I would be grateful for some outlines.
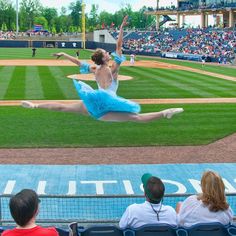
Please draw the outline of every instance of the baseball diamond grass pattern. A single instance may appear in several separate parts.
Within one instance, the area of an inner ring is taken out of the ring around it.
[[[194,104],[142,105],[142,112],[153,112],[172,107],[183,107],[186,111],[170,120],[162,119],[148,124],[99,122],[91,118],[75,114],[63,113],[37,109],[33,110],[19,107],[0,107],[0,119],[2,124],[0,128],[0,147],[91,147],[114,146],[142,146],[165,145],[194,145],[207,144],[236,132],[236,104]],[[137,98],[141,99],[150,98],[213,98],[236,97],[236,82],[222,79],[182,70],[136,67],[121,67],[119,74],[133,76],[133,80],[121,81],[118,94],[126,98],[132,99]],[[79,68],[75,66],[27,66],[0,66],[0,100],[44,100],[79,99],[71,80],[66,78],[67,75],[79,73]],[[31,49],[0,49],[0,59],[31,58]],[[235,76],[236,69],[226,67],[206,65],[204,70],[227,75]],[[37,49],[36,59],[52,59],[51,54],[62,49]],[[195,63],[166,60],[160,60],[170,63],[183,65],[195,68],[202,69],[200,64]],[[80,59],[90,58],[91,52],[81,50]],[[74,55],[75,50],[67,48],[66,53]],[[89,81],[88,84],[95,88],[97,87],[95,81]]]
[[[177,70],[161,69],[138,67],[140,68],[128,67],[123,67],[120,72],[121,74],[133,76],[133,80],[120,82],[119,95],[128,98],[202,98],[235,97],[236,95],[236,83],[233,81],[229,81],[187,71]],[[53,100],[62,99],[77,99],[78,97],[70,79],[65,78],[69,74],[74,74],[78,73],[78,67],[70,67],[26,66],[20,66],[16,67],[12,66],[2,66],[0,69],[0,99],[8,100],[37,99]],[[96,83],[93,81],[88,83],[96,89]]]
[[[125,123],[107,122],[102,122],[94,120],[90,117],[81,116],[76,114],[64,113],[35,109],[34,110],[17,107],[0,107],[0,119],[2,124],[0,127],[0,147],[86,147],[119,146],[143,146],[166,145],[194,145],[207,144],[217,140],[235,132],[236,132],[236,104],[190,104],[186,105],[181,105],[186,111],[170,120],[162,119],[158,121],[144,124],[124,122]],[[176,103],[175,105],[142,105],[143,112],[147,112],[156,111],[170,107],[177,107]]]

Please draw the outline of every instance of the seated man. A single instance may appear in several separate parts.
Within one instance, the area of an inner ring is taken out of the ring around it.
[[[19,236],[23,235],[32,236],[58,236],[58,234],[55,228],[44,228],[40,226],[37,226],[35,222],[36,221],[36,217],[39,211],[39,203],[40,201],[35,191],[28,189],[24,189],[11,198],[9,204],[11,214],[17,225],[17,227],[13,229],[7,230],[2,233],[2,236]]]
[[[146,199],[145,203],[139,204],[133,204],[127,207],[127,208],[120,220],[119,224],[120,228],[137,228],[143,225],[148,224],[161,224],[163,223],[175,226],[177,225],[177,216],[175,210],[170,206],[166,206],[162,204],[163,199],[165,190],[165,187],[163,183],[159,178],[155,177],[148,173],[145,173],[141,179],[143,184],[144,192]]]

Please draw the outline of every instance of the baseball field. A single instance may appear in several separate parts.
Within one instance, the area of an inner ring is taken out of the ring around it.
[[[134,66],[130,66],[128,61],[121,67],[120,74],[132,77],[131,80],[120,81],[118,95],[129,99],[136,100],[141,104],[142,112],[153,112],[172,107],[183,107],[185,111],[169,120],[163,119],[154,122],[143,124],[126,122],[122,123],[101,122],[88,117],[72,114],[36,109],[25,109],[19,106],[21,100],[39,100],[43,102],[49,100],[61,100],[69,102],[79,99],[74,88],[71,80],[67,78],[68,75],[79,74],[79,68],[65,60],[52,58],[51,54],[60,50],[58,49],[38,49],[35,57],[31,59],[32,49],[0,48],[0,97],[1,101],[0,114],[1,125],[0,130],[0,148],[41,148],[52,147],[56,148],[69,147],[123,147],[168,146],[190,146],[207,145],[232,134],[236,133],[236,68],[231,66],[221,66],[209,64],[203,66],[199,63],[151,58],[138,57]],[[80,60],[90,60],[91,52],[86,50],[80,52]],[[65,49],[64,51],[74,56],[75,50]],[[87,81],[92,87],[96,88],[96,81]]]

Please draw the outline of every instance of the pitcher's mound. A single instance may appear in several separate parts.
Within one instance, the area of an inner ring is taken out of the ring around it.
[[[94,78],[94,74],[76,74],[72,75],[66,76],[71,79],[75,79],[87,81],[91,81],[89,80],[93,81],[95,80]],[[118,80],[122,81],[123,80],[129,80],[133,79],[133,77],[124,75],[118,75]]]

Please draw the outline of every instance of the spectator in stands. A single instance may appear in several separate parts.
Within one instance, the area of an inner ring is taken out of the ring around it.
[[[164,196],[165,188],[164,184],[159,178],[152,175],[146,172],[141,179],[143,184],[144,192],[146,199],[145,203],[137,204],[133,204],[128,207],[121,218],[119,224],[120,228],[137,228],[143,225],[148,224],[159,224],[164,223],[175,226],[177,225],[177,216],[175,210],[170,206],[163,205],[162,201]]]
[[[217,222],[221,223],[225,225],[229,223],[233,220],[233,214],[232,210],[229,205],[226,201],[225,191],[225,187],[222,179],[218,173],[211,171],[204,172],[202,177],[201,182],[202,193],[198,195],[194,195],[187,198],[184,202],[177,205],[178,219],[179,225],[188,227],[198,223],[204,223]]]
[[[17,225],[17,227],[13,229],[7,230],[2,233],[2,236],[19,236],[23,235],[32,236],[58,236],[58,234],[55,228],[44,228],[40,226],[36,225],[36,217],[39,211],[39,203],[40,201],[35,191],[28,189],[24,189],[18,193],[10,199],[9,205],[11,214]]]

